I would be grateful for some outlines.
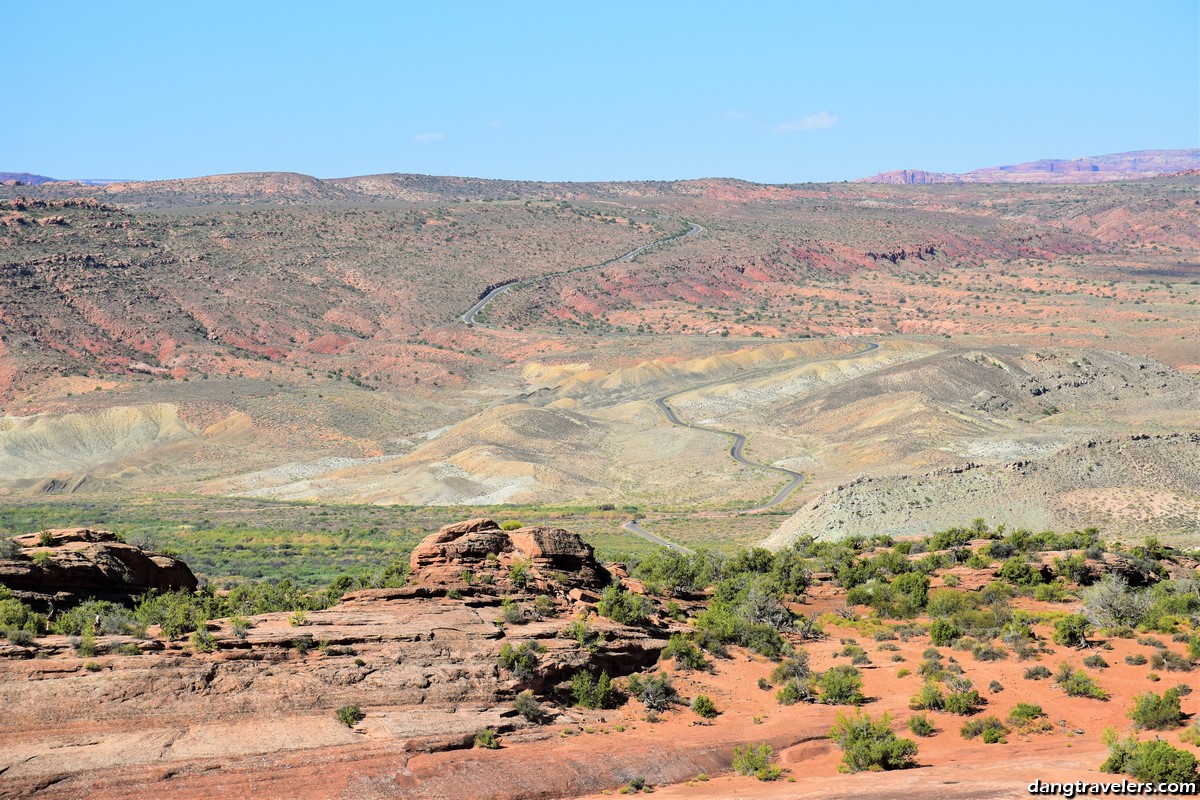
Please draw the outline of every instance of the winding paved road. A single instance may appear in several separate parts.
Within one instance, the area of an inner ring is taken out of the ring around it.
[[[677,240],[689,237],[704,230],[702,226],[695,223],[689,223],[690,229],[643,245],[615,258],[602,263],[542,274],[528,279],[519,279],[491,289],[461,316],[461,321],[468,326],[481,325],[476,320],[477,315],[483,311],[495,298],[509,291],[555,277],[579,273],[602,268],[629,261],[653,247]]]
[[[752,461],[743,456],[748,437],[737,432],[697,425],[681,420],[670,406],[670,398],[706,387],[754,377],[793,366],[789,364],[754,371],[732,378],[723,378],[696,385],[655,398],[655,405],[668,421],[674,425],[726,436],[732,440],[728,453],[732,459],[743,465],[781,474],[789,480],[767,503],[746,510],[739,513],[752,513],[769,509],[781,504],[807,480],[804,474],[785,468]],[[542,274],[531,278],[515,280],[491,289],[460,317],[466,326],[478,326],[477,317],[494,299],[510,291],[555,277],[589,271],[629,261],[653,247],[692,236],[704,230],[702,226],[689,222],[689,229],[648,243],[602,263]],[[653,543],[685,554],[694,554],[693,550],[660,537],[643,527],[637,519],[632,519],[621,527]],[[867,342],[862,350],[843,356],[833,356],[823,360],[858,356],[879,348],[876,342]]]
[[[751,467],[778,473],[788,478],[788,482],[766,503],[746,510],[739,513],[754,513],[772,508],[780,504],[805,483],[807,478],[804,474],[782,467],[752,461],[743,456],[748,437],[738,432],[687,423],[679,418],[669,402],[671,398],[693,391],[715,385],[754,378],[767,373],[797,366],[792,364],[784,364],[753,371],[731,378],[721,378],[666,394],[655,399],[654,404],[669,422],[674,425],[726,436],[732,440],[728,453],[736,462]],[[695,552],[651,533],[635,519],[621,526],[650,542],[689,554]],[[829,357],[804,363],[809,363],[861,356],[878,348],[878,343],[867,341],[862,349],[850,354]]]

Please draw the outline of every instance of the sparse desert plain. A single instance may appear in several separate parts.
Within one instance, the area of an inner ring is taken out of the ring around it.
[[[927,179],[889,173],[865,183],[769,185],[722,179],[665,182],[551,183],[385,175],[326,180],[278,172],[155,182],[0,186],[0,697],[0,797],[591,798],[651,789],[663,797],[1025,797],[1029,782],[1195,774],[1197,702],[1189,683],[1200,656],[1200,182],[1186,154],[1112,157],[1109,179],[1036,181],[1044,166]]]

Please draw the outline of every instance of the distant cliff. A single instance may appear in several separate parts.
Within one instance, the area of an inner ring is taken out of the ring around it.
[[[1046,159],[1018,164],[982,168],[963,173],[944,173],[919,170],[894,170],[859,179],[855,182],[907,185],[957,183],[1088,183],[1145,178],[1200,169],[1200,148],[1176,150],[1147,150],[1070,159]]]

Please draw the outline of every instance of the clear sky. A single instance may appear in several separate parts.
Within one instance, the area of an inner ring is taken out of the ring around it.
[[[0,170],[27,171],[63,178],[164,178],[259,170],[297,171],[323,177],[404,172],[547,180],[662,179],[726,176],[768,182],[845,180],[899,167],[951,171],[1044,158],[1200,146],[1200,0],[984,2],[791,2],[771,3],[571,2],[329,3],[203,0],[14,2],[0,12],[6,31],[5,119],[0,126]]]

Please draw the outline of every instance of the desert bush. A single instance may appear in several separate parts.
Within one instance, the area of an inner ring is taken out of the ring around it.
[[[781,684],[791,680],[797,680],[802,681],[807,680],[811,673],[808,653],[802,649],[796,649],[791,656],[781,661],[772,671],[771,680],[775,683]]]
[[[1020,702],[1009,712],[1008,721],[1012,724],[1018,726],[1023,726],[1031,723],[1035,720],[1047,716],[1040,705]]]
[[[1133,735],[1120,740],[1110,728],[1105,733],[1105,742],[1109,747],[1109,755],[1100,768],[1103,772],[1128,774],[1139,781],[1155,783],[1193,783],[1197,781],[1197,760],[1191,753],[1178,749],[1163,741],[1153,741],[1139,742]]]
[[[711,666],[697,646],[681,634],[672,634],[667,646],[662,652],[662,657],[674,659],[677,667],[688,670],[704,670]]]
[[[936,646],[945,646],[950,644],[962,635],[961,631],[952,623],[944,619],[938,618],[930,625],[930,635],[932,643]]]
[[[792,705],[799,702],[817,702],[818,694],[814,680],[810,676],[802,679],[793,678],[786,681],[782,687],[776,694],[777,702],[783,705]]]
[[[486,728],[475,735],[474,740],[474,747],[482,749],[499,749],[500,743],[495,730],[491,728]]]
[[[1024,673],[1024,678],[1028,680],[1042,680],[1051,677],[1052,673],[1048,668],[1042,665],[1036,665],[1026,669]]]
[[[1004,689],[1003,685],[997,680],[991,680],[988,688],[991,693],[1001,693]]]
[[[524,560],[516,560],[511,563],[508,573],[508,579],[516,586],[520,588],[525,588],[528,584],[531,578],[529,562]]]
[[[820,690],[820,701],[825,704],[842,705],[856,705],[864,702],[865,698],[862,692],[863,683],[860,671],[853,666],[845,665],[837,665],[824,672],[818,681],[818,686]]]
[[[190,641],[193,649],[197,652],[207,653],[215,651],[217,647],[217,641],[213,634],[207,630],[207,623],[204,623],[193,632]]]
[[[126,656],[138,656],[142,654],[141,648],[135,643],[129,642],[122,645],[118,648],[118,654]]]
[[[1152,669],[1164,669],[1168,671],[1190,671],[1194,668],[1192,662],[1187,658],[1173,651],[1164,648],[1155,652],[1150,658],[1150,665]]]
[[[839,711],[829,736],[843,752],[843,765],[846,771],[855,772],[866,770],[890,770],[914,766],[917,746],[914,741],[897,737],[890,729],[891,717],[886,713],[878,720],[873,720],[868,714],[857,710],[853,715]]]
[[[916,710],[943,710],[945,703],[945,697],[936,684],[932,682],[926,682],[918,693],[909,700],[909,708]]]
[[[288,620],[289,624],[294,627],[299,627],[307,624],[307,616],[305,610],[298,610],[289,615]]]
[[[735,746],[732,765],[734,772],[740,775],[753,777],[763,781],[774,781],[782,774],[781,768],[772,763],[773,750],[770,745],[764,743],[756,745]]]
[[[1133,666],[1138,666],[1147,664],[1148,660],[1144,654],[1137,653],[1125,657],[1126,664]]]
[[[917,736],[926,737],[931,736],[936,732],[936,728],[932,720],[925,713],[920,713],[910,717],[907,724],[910,731]]]
[[[505,520],[500,526],[503,531],[513,531],[524,527],[522,522],[518,520]]]
[[[1086,615],[1090,622],[1100,628],[1135,627],[1142,623],[1150,608],[1150,598],[1146,592],[1132,589],[1122,577],[1114,573],[1107,573],[1096,583],[1080,592]]]
[[[699,694],[693,700],[691,706],[694,713],[704,718],[715,718],[718,714],[716,707],[712,700],[707,695]]]
[[[1099,669],[1104,669],[1110,666],[1108,662],[1099,654],[1095,654],[1084,659],[1083,664],[1088,667]]]
[[[598,678],[593,677],[591,673],[584,671],[580,671],[572,678],[571,689],[572,696],[576,705],[587,709],[604,709],[617,707],[619,696],[607,672],[602,672]]]
[[[1068,647],[1083,647],[1086,643],[1086,637],[1090,631],[1091,626],[1087,618],[1081,615],[1069,615],[1058,620],[1055,624],[1055,629],[1053,640],[1055,644]]]
[[[1169,689],[1161,696],[1151,692],[1137,695],[1134,699],[1134,706],[1128,714],[1137,727],[1144,730],[1167,730],[1176,728],[1183,724],[1183,715],[1180,704],[1180,693],[1174,689]]]
[[[970,739],[981,737],[985,743],[1005,743],[1005,737],[1011,730],[1000,720],[994,716],[989,716],[978,719],[970,720],[964,724],[960,730],[961,736],[965,739]]]
[[[964,688],[949,692],[946,696],[944,704],[945,711],[959,715],[967,716],[977,713],[987,701],[982,697],[978,691],[972,688]]]
[[[1109,694],[1098,685],[1083,670],[1073,670],[1068,663],[1064,662],[1055,677],[1056,682],[1068,696],[1076,696],[1104,700],[1108,699]]]
[[[540,620],[557,616],[558,612],[558,608],[555,603],[549,596],[540,594],[535,597],[532,608],[535,617]]]
[[[529,722],[538,723],[542,722],[545,717],[545,712],[531,690],[524,690],[518,694],[514,700],[514,709],[524,718]]]
[[[642,624],[648,619],[651,609],[651,603],[645,598],[628,592],[617,584],[610,584],[604,591],[600,601],[597,605],[597,612],[601,615],[621,624],[632,625]]]
[[[352,727],[365,718],[365,714],[358,705],[349,705],[337,709],[336,714],[340,722],[348,727]]]
[[[46,617],[40,613],[34,612],[30,606],[10,597],[0,600],[0,632],[7,636],[10,640],[14,640],[14,633],[18,636],[23,632],[31,637],[38,636],[46,630]]]
[[[519,625],[527,623],[524,613],[519,604],[514,600],[510,598],[506,598],[501,601],[500,609],[501,613],[501,619],[506,623],[515,625]]]
[[[536,642],[525,642],[516,647],[506,642],[502,647],[498,657],[498,664],[501,668],[511,671],[516,679],[523,681],[534,676],[540,660],[539,656],[545,649]]]
[[[655,673],[644,679],[635,673],[629,677],[629,694],[636,698],[649,710],[655,712],[662,712],[678,701],[678,693],[674,688],[668,675],[661,673]]]

